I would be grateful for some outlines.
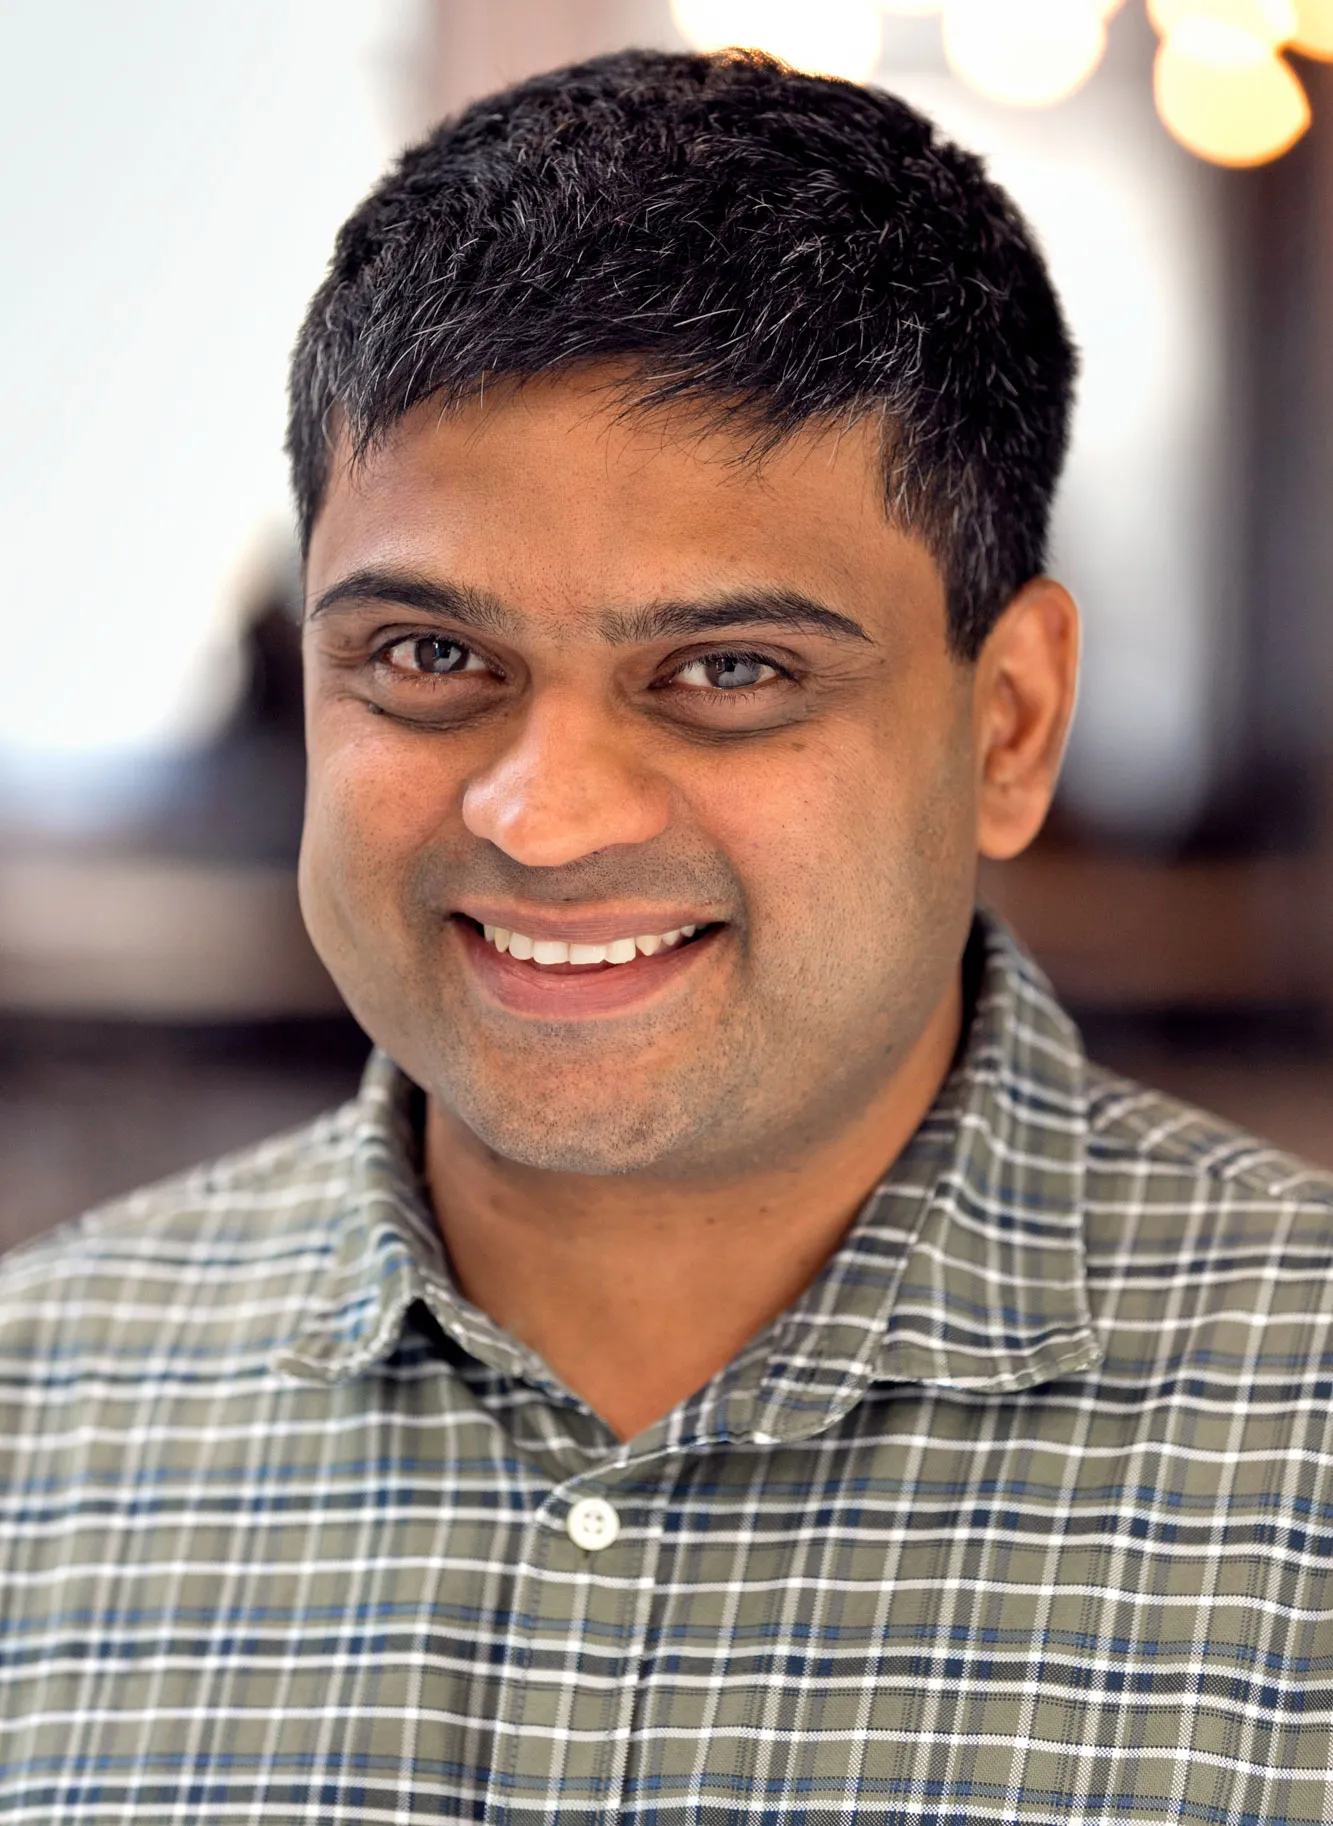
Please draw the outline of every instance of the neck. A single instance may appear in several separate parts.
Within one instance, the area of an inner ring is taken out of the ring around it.
[[[812,1282],[840,1243],[859,1208],[911,1137],[941,1086],[955,1051],[962,1022],[962,986],[956,978],[921,1037],[878,1097],[846,1125],[779,1168],[715,1183],[553,1174],[498,1158],[433,1098],[428,1108],[425,1152],[428,1182],[455,1276],[464,1296],[535,1351],[623,1440],[634,1436],[708,1381]]]

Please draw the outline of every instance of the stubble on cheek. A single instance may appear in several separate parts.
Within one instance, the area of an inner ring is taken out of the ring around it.
[[[416,934],[405,925],[401,869],[392,850],[365,832],[374,832],[376,820],[353,802],[349,804],[327,786],[310,792],[298,874],[302,910],[313,944],[348,1006],[370,1037],[413,1075],[407,1055],[412,1052],[413,1007],[424,985],[424,975],[416,960]]]
[[[725,1128],[742,1100],[737,1079],[753,1081],[754,1069],[726,1063],[742,1044],[726,996],[686,996],[666,1009],[623,1020],[542,1023],[489,1008],[470,984],[448,915],[477,866],[434,844],[400,860],[359,835],[357,824],[328,816],[333,807],[312,803],[301,863],[302,901],[316,946],[354,1014],[369,1034],[437,1104],[499,1155],[537,1168],[594,1174],[641,1171],[711,1152],[709,1128]]]
[[[734,998],[718,992],[717,983],[733,980],[735,956],[722,971],[706,963],[698,986],[661,1008],[612,1019],[543,1022],[488,1007],[465,982],[463,972],[430,968],[439,951],[425,935],[439,928],[438,895],[417,881],[408,892],[405,912],[417,985],[411,1002],[417,1075],[437,1104],[501,1157],[545,1170],[598,1175],[645,1172],[687,1177],[724,1145],[741,1098],[741,1086],[755,1074],[739,1057],[748,1047]],[[740,935],[733,929],[725,942],[739,949]],[[445,947],[454,943],[451,933],[438,934]]]
[[[817,892],[809,907],[790,916],[818,919],[798,950],[805,953],[810,975],[786,1013],[783,1043],[794,1083],[803,1082],[805,1101],[793,1110],[792,1121],[824,1135],[853,1119],[887,1089],[954,984],[972,914],[975,864],[970,851],[971,807],[968,755],[956,732],[938,751],[925,778],[907,779],[894,789],[894,768],[872,769],[867,761],[849,778],[825,783],[825,803],[842,811],[819,867],[807,871],[805,879]],[[869,791],[871,778],[885,784]]]
[[[592,1174],[654,1172],[685,1179],[749,1172],[818,1142],[881,1089],[929,1015],[932,992],[965,928],[957,780],[941,764],[937,778],[915,802],[866,805],[864,781],[846,804],[847,782],[829,782],[805,827],[736,869],[719,854],[637,857],[631,882],[625,858],[572,873],[560,884],[567,899],[669,898],[692,887],[741,915],[727,934],[726,968],[706,967],[688,993],[634,1019],[541,1024],[491,1008],[470,983],[448,913],[466,894],[554,898],[554,886],[504,870],[491,853],[408,832],[390,843],[391,823],[334,781],[313,797],[302,859],[302,898],[316,946],[356,1017],[375,1041],[448,1113],[500,1156],[539,1168]],[[827,814],[842,801],[836,827]]]

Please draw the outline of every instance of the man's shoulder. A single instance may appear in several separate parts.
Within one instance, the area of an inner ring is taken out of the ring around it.
[[[1094,1065],[1088,1066],[1089,1166],[1095,1173],[1132,1173],[1146,1188],[1167,1191],[1189,1180],[1227,1200],[1247,1196],[1309,1205],[1312,1213],[1333,1213],[1333,1172],[1280,1148],[1223,1117],[1170,1094]]]
[[[105,1349],[152,1351],[170,1334],[183,1343],[211,1325],[227,1331],[230,1347],[244,1350],[247,1335],[258,1349],[270,1348],[285,1309],[295,1307],[327,1258],[331,1219],[347,1189],[357,1130],[357,1106],[353,1102],[292,1130],[114,1199],[12,1251],[0,1261],[0,1360],[74,1358]]]
[[[1177,1302],[1184,1287],[1208,1285],[1225,1304],[1258,1312],[1290,1308],[1293,1296],[1304,1311],[1333,1313],[1333,1173],[1277,1147],[1229,1121],[1181,1099],[1094,1066],[1088,1069],[1088,1124],[1084,1200],[1090,1267],[1094,1275],[1121,1289],[1135,1283],[1145,1295],[1153,1285],[1167,1302]]]

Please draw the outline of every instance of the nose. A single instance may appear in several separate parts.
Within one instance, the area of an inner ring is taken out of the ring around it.
[[[464,787],[463,820],[471,834],[490,841],[516,861],[532,867],[562,867],[611,846],[649,842],[664,832],[670,811],[667,782],[634,753],[629,733],[568,693],[547,692],[533,699],[513,740]]]

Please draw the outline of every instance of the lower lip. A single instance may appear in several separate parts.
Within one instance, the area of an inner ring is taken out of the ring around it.
[[[596,965],[569,971],[546,968],[501,953],[468,920],[455,916],[448,922],[457,935],[467,961],[487,993],[512,1012],[558,1020],[619,1013],[642,1006],[697,967],[713,952],[722,929],[716,926],[696,938],[648,957],[640,954],[624,965]]]

